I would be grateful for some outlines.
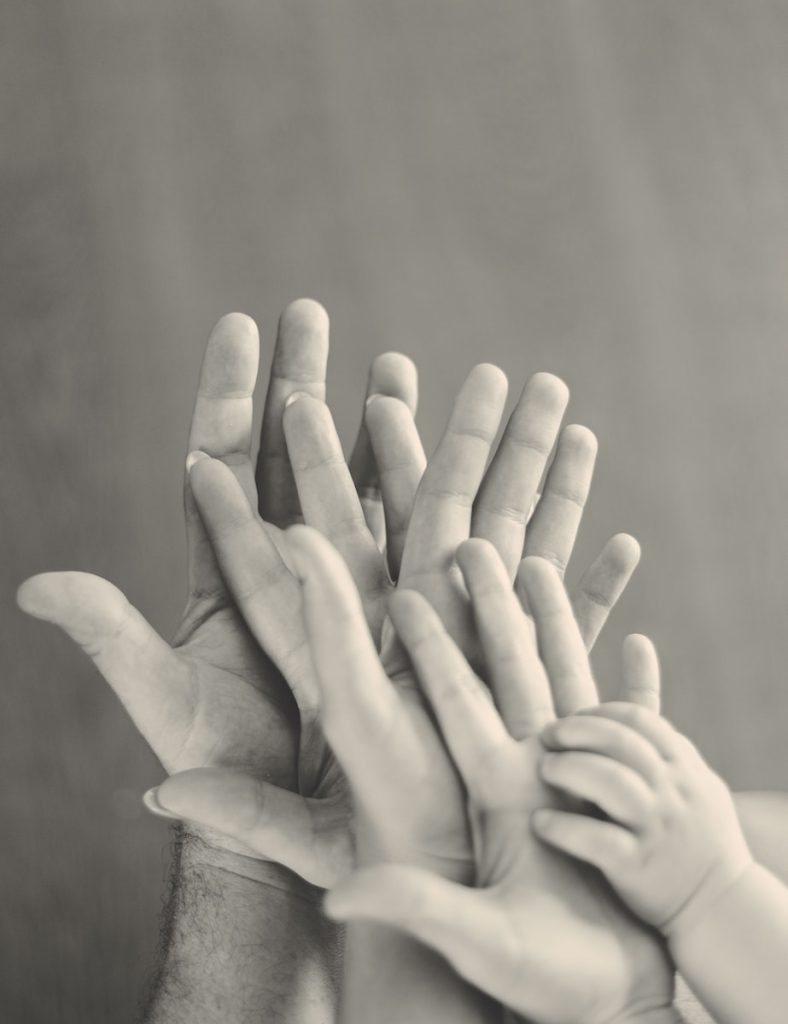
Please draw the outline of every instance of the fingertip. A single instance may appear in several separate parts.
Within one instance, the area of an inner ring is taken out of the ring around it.
[[[544,371],[540,371],[533,374],[526,383],[523,391],[532,394],[537,391],[542,399],[559,411],[563,411],[568,404],[570,396],[569,388],[563,379],[554,374]]]
[[[186,459],[186,472],[190,475],[192,470],[197,463],[210,458],[210,456],[205,451],[199,450],[190,451]]]
[[[428,603],[426,598],[418,592],[414,590],[403,587],[395,590],[388,598],[387,607],[394,610],[395,614],[403,615],[421,612]]]
[[[402,398],[378,393],[373,393],[368,396],[365,407],[365,421],[369,427],[373,428],[384,421],[399,420],[413,420],[412,410]]]
[[[126,604],[125,599],[118,589],[108,581],[92,574],[74,571],[40,573],[27,579],[19,586],[16,596],[17,603],[21,610],[37,618],[58,623],[72,617],[67,613],[92,614],[98,611],[106,614],[115,601],[119,600]]]
[[[416,364],[406,355],[396,352],[385,352],[374,359],[370,369],[369,388],[370,395],[378,394],[399,399],[405,403],[413,415],[416,407],[418,388],[418,376]]]
[[[538,808],[531,813],[530,820],[531,829],[538,835],[542,836],[546,834],[550,831],[554,819],[552,810],[546,808]]]
[[[464,575],[473,575],[480,571],[496,570],[500,567],[505,572],[505,568],[495,547],[487,538],[473,537],[462,542],[458,547],[455,554],[455,558]]]
[[[634,536],[623,532],[615,535],[608,543],[608,553],[615,566],[622,571],[633,571],[639,563],[641,558],[641,546]]]
[[[650,638],[643,634],[637,633],[631,633],[626,636],[623,642],[623,647],[628,651],[634,653],[644,652],[651,653],[656,653],[656,648]]]
[[[42,579],[45,579],[48,574],[39,574],[28,578],[21,583],[18,587],[15,595],[17,606],[24,612],[35,617],[39,606]]]
[[[222,316],[211,331],[205,351],[199,391],[200,395],[211,398],[248,397],[252,394],[256,379],[259,360],[259,333],[255,321],[245,314],[234,312]]]
[[[556,568],[549,560],[537,555],[528,555],[521,560],[518,569],[518,578],[529,587],[536,588],[553,587],[556,582],[560,582],[560,577]]]
[[[323,579],[334,591],[341,586],[343,578],[348,576],[349,572],[342,557],[327,538],[317,530],[304,524],[296,524],[284,530],[288,550],[292,557],[293,567],[297,578],[303,583],[318,577]]]
[[[508,390],[508,378],[504,371],[495,364],[482,362],[472,368],[466,380],[466,384],[470,384],[488,393],[492,397],[497,397],[501,402],[505,401]]]
[[[329,318],[323,305],[311,299],[301,297],[286,306],[279,319],[272,371],[273,377],[297,382],[303,385],[324,385],[329,345]]]
[[[150,789],[143,794],[142,801],[147,810],[153,815],[157,817],[173,820],[180,820],[181,816],[172,812],[162,805],[159,796],[159,791],[160,787],[155,787]]]
[[[327,333],[330,325],[330,318],[324,306],[318,301],[308,297],[300,297],[288,303],[282,312],[279,321],[280,327],[289,330],[307,328],[311,330],[318,329]]]
[[[559,438],[559,447],[570,450],[575,453],[582,455],[587,459],[591,460],[595,459],[598,451],[598,441],[594,432],[584,425],[573,423],[564,427]]]

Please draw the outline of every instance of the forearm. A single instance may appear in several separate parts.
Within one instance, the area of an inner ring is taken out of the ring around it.
[[[341,946],[341,931],[324,917],[320,908],[320,892],[277,865],[259,863],[247,864],[245,859],[216,851],[195,838],[177,839],[170,896],[165,910],[160,963],[144,1019],[149,1024],[328,1024],[334,1021]]]
[[[718,1024],[782,1024],[788,1005],[788,973],[785,966],[788,953],[788,890],[774,875],[759,865],[753,864],[697,919],[679,928],[669,941],[670,950],[679,970]]]

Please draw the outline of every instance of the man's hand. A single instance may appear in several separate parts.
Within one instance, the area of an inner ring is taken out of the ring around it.
[[[671,1020],[672,977],[660,938],[627,913],[598,875],[544,847],[530,829],[531,812],[555,802],[538,771],[540,727],[556,716],[596,702],[597,694],[581,636],[556,571],[539,558],[524,561],[519,577],[535,621],[538,645],[510,587],[506,569],[490,545],[471,541],[457,552],[484,652],[490,688],[480,681],[430,605],[420,594],[403,590],[390,601],[391,616],[465,786],[476,840],[476,871],[473,888],[455,883],[391,845],[382,860],[402,862],[369,868],[341,883],[328,897],[327,908],[337,919],[373,921],[399,928],[441,953],[468,981],[539,1024],[603,1024],[640,1020]],[[334,696],[326,694],[327,732],[359,798],[362,814],[376,816],[375,802],[390,808],[395,779],[387,784],[378,767],[387,755],[380,747],[396,748],[404,761],[414,758],[402,725],[401,698],[383,676],[369,644],[357,641],[343,691],[329,676],[320,676]],[[311,538],[298,538],[312,558],[304,558],[307,610],[317,610],[317,591],[327,589],[339,569]],[[642,642],[630,641],[626,697],[638,692],[655,693],[658,683],[655,660]],[[359,635],[359,618],[343,580],[332,585],[347,598],[333,630]],[[317,653],[322,649],[315,618],[309,632]],[[419,800],[418,790],[402,788],[401,801]],[[307,567],[320,563],[320,575]]]
[[[185,499],[189,562],[189,596],[183,620],[172,646],[166,643],[113,585],[98,577],[76,572],[43,574],[26,581],[19,590],[19,604],[26,612],[61,626],[93,659],[168,772],[204,767],[235,767],[266,784],[285,832],[302,837],[309,826],[302,796],[320,796],[327,811],[346,820],[347,808],[341,777],[317,729],[299,721],[299,703],[311,713],[311,664],[303,642],[298,583],[286,569],[276,546],[279,527],[266,527],[268,542],[249,586],[258,588],[274,611],[265,651],[251,634],[227,588],[186,478]],[[321,306],[306,299],[290,305],[281,318],[265,407],[256,476],[251,460],[252,404],[260,352],[255,323],[239,313],[224,317],[212,332],[205,355],[189,438],[189,449],[210,453],[237,486],[246,514],[257,521],[257,502],[270,520],[286,527],[301,515],[281,425],[286,400],[296,391],[324,399],[329,322]],[[370,378],[370,394],[382,391],[415,408],[415,369],[405,357],[390,355],[378,358]],[[338,846],[324,846],[317,862],[281,857],[313,882],[324,884],[349,857],[347,827],[326,833]],[[249,855],[248,847],[211,828],[198,830],[208,846]],[[368,489],[375,484],[367,435],[363,435],[358,450]],[[246,857],[234,861],[234,871],[258,873],[258,863]]]

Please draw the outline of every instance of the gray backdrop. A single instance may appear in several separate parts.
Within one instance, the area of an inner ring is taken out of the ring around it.
[[[595,429],[602,445],[597,478],[574,572],[617,530],[630,530],[643,542],[644,562],[596,657],[600,678],[613,679],[620,638],[635,628],[651,633],[663,653],[667,711],[738,788],[786,786],[783,746],[788,473],[784,440],[788,427],[788,5],[778,2],[562,2],[203,0],[4,0],[0,14],[0,258],[3,565],[0,916],[0,1018],[10,1022],[131,1022],[153,955],[166,862],[167,827],[140,814],[138,798],[162,773],[98,675],[56,630],[25,619],[12,604],[16,583],[35,570],[79,567],[113,579],[166,635],[174,629],[185,592],[180,483],[188,422],[204,340],[218,315],[239,308],[259,320],[267,367],[277,313],[288,300],[305,293],[323,301],[333,318],[330,394],[344,438],[351,441],[369,357],[391,347],[412,354],[421,368],[423,434],[434,445],[454,392],[474,360],[498,361],[518,390],[524,375],[546,368],[564,376],[574,391],[570,417]]]

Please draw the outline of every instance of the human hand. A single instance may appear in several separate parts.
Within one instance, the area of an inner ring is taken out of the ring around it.
[[[401,591],[390,600],[390,613],[466,788],[476,850],[476,888],[459,885],[390,851],[384,859],[395,862],[364,869],[339,884],[327,897],[327,912],[341,920],[371,920],[401,929],[440,952],[464,978],[531,1020],[549,1024],[592,1024],[668,1018],[672,995],[671,969],[658,936],[631,917],[597,873],[550,850],[530,830],[531,814],[555,800],[537,771],[542,750],[538,732],[550,720],[596,702],[596,690],[579,629],[556,571],[540,559],[526,559],[518,576],[534,618],[536,642],[511,589],[506,570],[490,545],[471,540],[456,553],[470,595],[491,688],[480,681],[428,602],[418,593]],[[363,816],[383,796],[396,834],[408,799],[419,802],[419,789],[435,788],[434,771],[415,759],[396,692],[381,679],[366,642],[345,653],[347,700],[333,702],[326,691],[326,732],[346,770]],[[628,641],[625,696],[658,692],[657,667],[650,647],[640,640]],[[406,765],[399,808],[383,791],[388,779],[373,776],[374,751],[384,746]],[[304,600],[312,644],[319,628],[313,577],[307,575]],[[318,563],[316,542],[310,558],[297,558],[299,568]],[[360,619],[348,603],[342,609],[345,623]],[[355,736],[355,746],[343,738],[345,731]]]
[[[710,905],[743,874],[752,861],[727,784],[704,761],[694,745],[654,711],[613,701],[546,726],[541,741],[548,750],[540,760],[541,777],[549,786],[568,797],[594,805],[605,817],[553,809],[538,811],[533,820],[538,835],[551,846],[598,868],[630,909],[669,938],[696,922]]]
[[[377,398],[367,409],[367,422],[380,469],[392,574],[401,566],[400,582],[427,591],[466,642],[474,637],[468,602],[452,558],[455,546],[473,529],[493,540],[506,555],[512,573],[523,547],[526,520],[566,402],[566,389],[558,379],[539,373],[526,386],[490,468],[485,472],[487,456],[500,419],[506,385],[499,370],[483,366],[473,371],[458,397],[446,435],[430,461],[414,504],[412,493],[418,483],[415,428],[407,408],[394,398]],[[339,547],[365,600],[361,628],[370,627],[377,646],[388,593],[393,589],[380,550],[368,536],[328,410],[321,402],[299,398],[287,408],[283,423],[304,515]],[[418,759],[444,782],[420,791],[419,807],[409,798],[403,822],[413,810],[411,852],[418,846],[431,860],[467,870],[472,858],[459,785],[393,634],[384,639],[384,662],[403,696],[409,718],[407,743],[420,749]],[[268,545],[264,527],[250,514],[237,485],[224,468],[204,460],[193,469],[194,490],[226,579],[255,635],[263,636],[272,611],[254,581]],[[237,773],[195,771],[169,779],[159,788],[159,802],[171,811],[242,838],[246,846],[270,857],[273,843],[281,844],[276,811],[264,784]],[[595,451],[594,437],[582,427],[567,427],[562,434],[555,459],[528,530],[525,550],[538,550],[564,567],[571,552],[592,474]],[[620,534],[609,543],[581,581],[575,596],[575,611],[588,644],[592,644],[639,558],[636,542]],[[312,655],[320,673],[325,663],[332,680],[323,687],[323,699],[343,700],[338,690],[344,675],[341,634],[330,629]],[[330,585],[318,599],[319,619],[330,624],[339,605]],[[347,822],[330,808],[328,825],[314,831],[320,841],[331,828],[347,832]],[[395,793],[408,790],[406,767]],[[310,567],[300,561],[296,569],[311,578]],[[380,752],[380,771],[386,775],[385,751]],[[309,804],[313,822],[320,805]],[[326,509],[325,494],[335,499]],[[417,837],[422,823],[428,835]]]
[[[278,527],[270,527],[251,567],[258,585],[262,580],[271,614],[264,651],[246,624],[227,589],[186,478],[185,497],[189,566],[189,595],[183,619],[172,645],[165,642],[109,581],[83,573],[48,573],[28,579],[19,590],[19,606],[33,615],[61,626],[93,659],[168,772],[206,766],[208,789],[212,772],[229,767],[244,771],[240,785],[251,779],[266,787],[267,805],[291,840],[280,858],[312,881],[324,883],[349,856],[347,829],[326,830],[327,841],[314,857],[307,836],[312,827],[309,797],[319,797],[325,814],[347,819],[348,811],[344,782],[321,736],[298,707],[309,709],[312,667],[302,643],[299,585],[285,568],[277,546]],[[303,299],[289,305],[281,318],[264,412],[256,475],[251,459],[252,397],[257,371],[259,343],[255,322],[237,313],[220,319],[207,344],[188,446],[211,454],[236,484],[245,509],[257,522],[257,490],[264,515],[282,526],[297,520],[300,511],[280,422],[286,400],[295,390],[323,398],[328,342],[328,319],[319,304]],[[415,371],[409,359],[388,355],[375,361],[370,379],[370,394],[381,390],[415,407]],[[254,851],[208,824],[192,827],[210,848],[249,855]],[[357,447],[362,486],[374,485],[366,435]],[[256,874],[259,862],[238,857],[233,870]]]

